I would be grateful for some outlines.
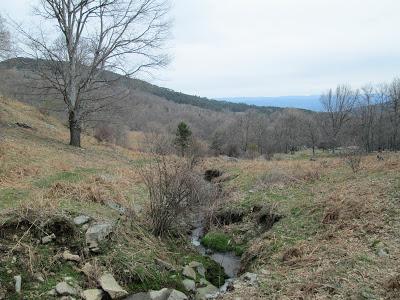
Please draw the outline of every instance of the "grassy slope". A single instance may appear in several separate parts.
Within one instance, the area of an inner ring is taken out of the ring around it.
[[[271,230],[255,236],[254,240],[248,239],[253,229],[252,218],[222,229],[241,244],[246,243],[247,249],[243,260],[248,268],[261,273],[262,288],[238,289],[224,298],[229,299],[245,295],[247,299],[311,299],[364,299],[399,298],[399,271],[398,267],[400,230],[400,163],[398,154],[387,154],[385,161],[377,161],[374,156],[365,158],[362,171],[354,175],[341,159],[326,157],[322,153],[316,162],[307,161],[308,155],[301,153],[294,158],[282,156],[280,161],[245,161],[231,163],[216,159],[206,160],[203,167],[216,167],[238,177],[224,184],[229,196],[228,206],[250,209],[256,204],[268,204],[284,216]],[[35,109],[17,102],[0,99],[0,125],[2,141],[0,167],[0,206],[3,218],[9,211],[24,212],[34,208],[45,214],[60,212],[70,215],[85,213],[99,219],[119,218],[117,214],[101,203],[111,198],[137,210],[145,200],[145,192],[137,168],[146,163],[146,157],[128,150],[99,144],[89,137],[84,138],[85,150],[76,149],[66,145],[68,133],[65,127],[56,120],[41,114]],[[111,255],[96,257],[104,264],[114,268],[117,273],[128,269],[128,274],[116,274],[117,278],[140,277],[139,286],[129,283],[130,291],[178,284],[178,280],[156,270],[153,261],[154,257],[162,258],[175,265],[181,265],[183,260],[190,261],[194,256],[180,254],[181,250],[153,238],[141,227],[133,226],[131,230],[123,230],[114,243],[118,243]],[[38,287],[29,285],[25,288],[43,292],[67,275],[80,280],[80,273],[71,266],[54,264],[49,270],[45,269],[46,282]],[[2,253],[0,282],[10,284],[15,273],[21,271],[22,255],[18,263],[13,263],[12,254]],[[46,259],[62,250],[37,247],[33,249],[34,259],[27,277],[47,263]],[[14,122],[23,122],[33,126],[33,130],[15,127]],[[20,244],[19,249],[30,258],[31,253]],[[381,248],[390,254],[383,257],[376,255]]]
[[[58,256],[67,248],[85,257],[85,261],[99,267],[98,272],[108,270],[113,272],[119,282],[131,292],[162,288],[167,286],[182,289],[179,273],[163,271],[155,264],[154,259],[159,258],[176,267],[186,264],[193,260],[202,260],[206,267],[216,267],[187,247],[185,243],[162,241],[152,236],[140,215],[145,203],[147,195],[139,173],[140,167],[148,161],[147,156],[121,148],[97,143],[92,137],[84,136],[83,141],[84,149],[77,149],[67,145],[68,130],[55,119],[41,114],[36,109],[18,102],[0,98],[0,131],[1,139],[0,156],[0,227],[16,217],[38,224],[58,216],[71,218],[80,214],[86,214],[97,220],[117,220],[116,233],[109,242],[102,246],[102,254],[95,256],[83,254],[84,231],[79,231],[76,237],[63,245],[36,245],[34,236],[25,233],[28,228],[22,224],[15,233],[0,237],[0,294],[6,292],[6,299],[18,299],[13,293],[13,276],[22,274],[25,296],[29,299],[47,299],[45,293],[66,276],[74,278],[84,288],[96,287],[95,281],[85,280],[79,269],[82,265],[64,264]],[[128,216],[120,217],[118,213],[104,205],[109,199],[128,207]],[[41,272],[45,278],[44,284],[34,280],[34,272]],[[34,129],[24,129],[15,125],[16,121],[30,125]]]
[[[260,289],[242,288],[222,299],[235,299],[236,295],[259,299],[400,299],[400,276],[398,262],[400,255],[400,154],[385,154],[385,161],[377,161],[374,155],[364,158],[361,171],[355,175],[340,158],[331,158],[320,152],[318,161],[314,162],[303,159],[305,155],[300,153],[297,157],[283,157],[283,161],[261,162],[244,162],[236,164],[213,161],[208,164],[239,176],[226,186],[232,190],[232,196],[228,204],[233,207],[249,208],[256,204],[270,205],[278,212],[284,216],[271,230],[267,231],[248,243],[248,250],[243,259],[244,263],[252,269],[261,274],[262,284]],[[251,230],[252,222],[248,220],[243,223],[227,226],[223,229],[240,242]],[[382,257],[377,253],[383,250],[389,254]]]

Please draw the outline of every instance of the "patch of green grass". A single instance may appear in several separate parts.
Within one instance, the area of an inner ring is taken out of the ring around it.
[[[60,181],[73,182],[78,182],[84,179],[87,175],[94,174],[102,170],[91,168],[86,168],[88,169],[80,168],[82,169],[77,169],[73,171],[64,171],[56,173],[47,177],[42,178],[38,180],[33,183],[35,187],[42,188],[48,188],[56,182]]]
[[[0,189],[0,208],[5,208],[10,206],[14,206],[19,202],[27,198],[29,194],[29,191],[21,189],[11,188],[3,188],[5,189]]]
[[[244,253],[245,249],[245,245],[239,245],[235,244],[233,240],[227,235],[225,233],[219,232],[213,231],[215,232],[209,232],[202,238],[201,243],[206,247],[215,251],[220,252],[229,252],[233,251],[236,255],[240,256]]]

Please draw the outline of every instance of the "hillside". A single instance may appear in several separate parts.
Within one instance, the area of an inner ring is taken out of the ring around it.
[[[143,167],[151,162],[149,155],[97,142],[89,136],[84,136],[85,149],[77,149],[66,145],[69,131],[60,121],[39,111],[35,108],[12,100],[0,98],[0,209],[0,299],[19,299],[14,286],[14,276],[21,275],[24,299],[55,299],[47,293],[63,280],[77,289],[99,289],[98,277],[107,270],[129,294],[164,288],[177,289],[192,297],[195,293],[185,289],[182,267],[193,261],[201,262],[205,266],[207,279],[218,285],[218,267],[208,258],[198,254],[184,234],[163,239],[155,238],[149,229],[146,212],[148,196],[140,174]],[[318,151],[315,161],[309,161],[310,151],[304,151],[293,155],[277,155],[274,160],[228,160],[221,157],[205,159],[195,170],[200,174],[209,169],[217,169],[223,174],[212,181],[223,191],[224,197],[215,201],[210,209],[219,221],[211,225],[204,240],[212,248],[217,248],[221,251],[233,249],[241,258],[241,273],[254,272],[234,280],[229,292],[219,295],[217,299],[400,299],[400,275],[398,266],[400,235],[400,158],[398,153],[383,153],[384,160],[377,160],[375,155],[363,156],[359,173],[353,173],[342,158]],[[98,252],[88,252],[85,245],[85,228],[70,223],[78,215],[89,216],[93,223],[111,222],[115,224],[112,234],[103,241]],[[52,232],[56,233],[56,239],[47,245],[39,241]],[[79,257],[76,261],[69,261],[64,258],[66,249]],[[201,278],[195,285],[195,289],[202,290]],[[15,123],[24,123],[32,128],[23,128]],[[86,266],[92,266],[92,272],[86,272]]]

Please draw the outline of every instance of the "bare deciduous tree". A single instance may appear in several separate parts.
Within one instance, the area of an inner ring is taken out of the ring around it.
[[[1,60],[9,58],[12,52],[12,44],[10,32],[7,28],[6,25],[4,18],[0,15],[0,58]]]
[[[359,96],[359,91],[353,91],[350,86],[344,85],[339,85],[334,92],[331,88],[326,94],[321,96],[320,100],[323,107],[325,111],[325,116],[323,124],[323,129],[328,139],[333,152],[334,152],[338,144],[338,138],[343,129],[345,124],[349,121],[356,102]]]
[[[169,7],[166,0],[40,0],[40,4],[36,8],[36,14],[41,17],[44,23],[37,34],[30,33],[21,27],[20,31],[28,40],[32,55],[37,59],[40,76],[49,84],[48,88],[60,95],[65,103],[68,113],[70,132],[70,144],[79,147],[81,143],[81,130],[83,121],[91,115],[106,107],[114,98],[111,94],[103,95],[101,89],[117,78],[106,71],[113,71],[126,76],[131,76],[142,70],[165,65],[167,57],[159,53],[160,48],[167,35],[169,26],[166,16]],[[46,33],[44,28],[57,29],[56,34]]]

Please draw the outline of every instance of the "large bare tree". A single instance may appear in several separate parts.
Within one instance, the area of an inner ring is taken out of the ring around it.
[[[65,103],[68,113],[70,133],[70,145],[80,147],[82,124],[87,117],[97,113],[115,99],[110,93],[101,92],[104,87],[122,76],[114,76],[108,71],[112,71],[129,77],[141,71],[165,65],[167,61],[167,57],[161,53],[160,49],[168,34],[169,24],[167,16],[169,5],[167,0],[40,0],[39,4],[35,9],[36,14],[44,21],[40,29],[33,33],[26,29],[19,28],[29,42],[31,53],[36,59],[38,73],[47,83],[47,88],[52,90],[62,98]]]
[[[326,94],[322,95],[320,100],[325,112],[323,119],[322,126],[327,139],[334,152],[338,144],[338,140],[339,136],[342,132],[346,124],[350,119],[356,102],[359,96],[359,92],[352,90],[350,86],[344,85],[340,85],[334,90],[330,89]]]
[[[4,19],[0,14],[0,60],[4,59],[9,58],[12,52],[12,44],[10,32],[7,27]]]

